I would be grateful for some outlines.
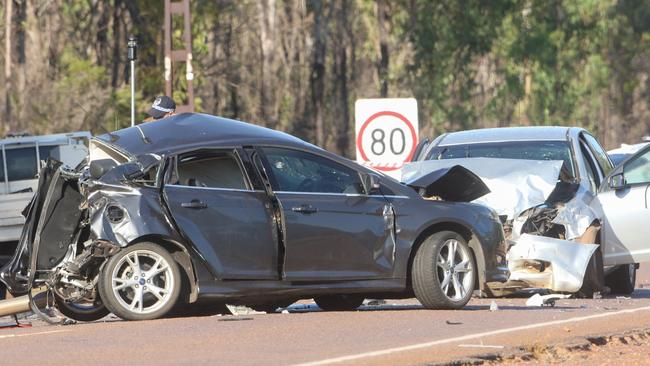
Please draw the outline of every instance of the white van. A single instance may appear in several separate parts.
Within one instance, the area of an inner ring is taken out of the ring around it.
[[[40,162],[52,157],[71,167],[76,167],[88,154],[87,144],[91,135],[88,131],[37,136],[8,137],[0,140],[0,264],[4,263],[15,250],[15,245],[20,236],[23,225],[25,221],[21,213],[28,204],[37,188],[38,180],[37,176],[40,166]]]

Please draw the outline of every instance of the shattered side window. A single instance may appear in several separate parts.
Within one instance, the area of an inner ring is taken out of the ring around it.
[[[650,151],[649,151],[642,155],[641,155],[626,163],[624,169],[624,176],[627,184],[641,184],[650,183]]]
[[[330,160],[313,154],[294,150],[277,148],[263,148],[271,169],[271,173],[275,179],[275,185],[274,189],[278,191],[297,192],[331,193],[354,194],[360,194],[364,192],[359,174],[354,170]]]

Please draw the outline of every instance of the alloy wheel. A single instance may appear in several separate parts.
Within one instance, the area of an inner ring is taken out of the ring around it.
[[[472,257],[465,245],[461,245],[457,239],[447,239],[441,246],[436,259],[436,270],[441,290],[446,297],[454,301],[458,301],[464,298],[468,292],[472,291],[474,271],[472,261]]]
[[[135,250],[122,257],[115,266],[111,274],[111,287],[114,295],[120,305],[131,312],[139,314],[147,314],[157,311],[170,301],[175,284],[175,279],[170,264],[159,254],[149,250]]]

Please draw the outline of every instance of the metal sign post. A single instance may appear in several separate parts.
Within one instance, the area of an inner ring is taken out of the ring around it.
[[[173,1],[169,0],[165,0],[164,36],[165,40],[165,57],[164,61],[165,71],[164,75],[165,81],[165,91],[168,96],[173,97],[174,79],[174,64],[185,64],[186,93],[187,97],[186,103],[177,101],[177,107],[176,112],[194,112],[194,103],[193,80],[194,76],[192,66],[192,47],[191,28],[190,5],[190,0]],[[175,49],[172,41],[172,35],[174,31],[172,19],[172,15],[183,16],[182,38],[183,48],[179,49]]]
[[[131,78],[130,82],[131,86],[131,126],[135,126],[135,61],[137,58],[137,39],[133,36],[128,39],[128,50],[127,57],[130,62],[130,68]]]

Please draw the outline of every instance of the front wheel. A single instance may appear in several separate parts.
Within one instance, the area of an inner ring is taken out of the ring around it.
[[[145,320],[158,318],[163,316],[169,312],[175,304],[179,296],[181,287],[181,278],[178,266],[169,253],[162,247],[153,243],[139,243],[122,250],[109,259],[101,274],[99,285],[100,295],[108,309],[116,315],[125,320]]]
[[[471,297],[475,286],[475,266],[473,256],[469,247],[464,238],[455,232],[443,231],[432,235],[425,240],[418,249],[413,262],[411,275],[413,289],[417,298],[425,308],[434,309],[459,309],[465,306]]]

